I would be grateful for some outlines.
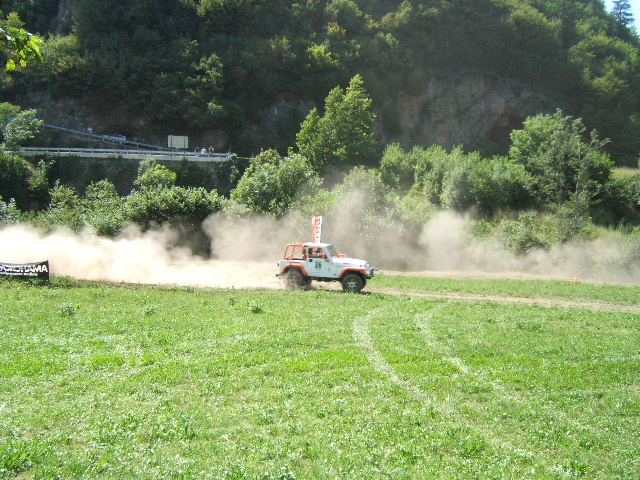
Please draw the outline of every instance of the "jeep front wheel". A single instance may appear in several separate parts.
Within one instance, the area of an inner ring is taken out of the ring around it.
[[[364,280],[360,275],[351,273],[353,274],[347,274],[342,280],[342,287],[345,292],[360,292],[364,287]]]
[[[304,288],[307,288],[309,283],[302,273],[298,268],[291,268],[285,273],[284,278],[286,286],[288,289],[292,290]]]

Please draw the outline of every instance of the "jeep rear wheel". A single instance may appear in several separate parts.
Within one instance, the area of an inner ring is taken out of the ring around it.
[[[347,274],[342,280],[342,287],[345,292],[360,292],[364,287],[364,279],[360,275],[351,273],[353,274]]]
[[[292,290],[304,288],[308,288],[310,282],[303,274],[298,268],[291,268],[285,273],[284,278],[286,286],[288,289]]]

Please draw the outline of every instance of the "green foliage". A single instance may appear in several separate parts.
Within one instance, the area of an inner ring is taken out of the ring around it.
[[[4,146],[8,149],[16,149],[26,141],[35,137],[44,122],[36,118],[37,113],[36,110],[27,110],[20,112],[3,127]]]
[[[404,225],[408,225],[417,231],[421,231],[431,218],[435,215],[438,210],[436,206],[429,202],[425,195],[419,192],[413,191],[401,197],[395,203],[393,207],[395,215],[401,220]]]
[[[199,227],[206,218],[213,213],[222,209],[224,204],[223,198],[215,191],[208,191],[203,188],[189,188],[173,186],[171,187],[150,187],[135,191],[125,198],[124,209],[126,219],[132,221],[145,228],[153,224],[161,224],[167,222],[183,222],[188,225]]]
[[[172,187],[175,185],[177,178],[177,174],[163,165],[159,164],[155,159],[151,158],[142,162],[141,162],[138,173],[138,177],[134,180],[134,184],[142,189],[155,188],[159,189]]]
[[[52,165],[44,160],[40,160],[36,166],[31,168],[31,174],[27,181],[30,199],[35,207],[37,208],[47,204],[50,200],[49,193],[49,181],[48,174],[51,166]]]
[[[594,128],[613,141],[606,146],[618,162],[636,162],[640,148],[640,41],[634,32],[618,28],[622,17],[608,14],[601,2],[570,0],[494,0],[431,2],[396,1],[316,0],[297,3],[229,0],[137,2],[109,0],[77,0],[71,17],[59,24],[54,0],[4,0],[3,13],[14,11],[0,21],[0,28],[42,32],[44,58],[1,80],[5,98],[41,90],[54,97],[72,95],[100,116],[123,112],[136,124],[165,129],[177,125],[196,135],[216,129],[225,130],[233,146],[251,153],[254,146],[239,140],[248,125],[279,101],[305,99],[325,107],[311,110],[301,127],[275,119],[277,137],[270,146],[286,147],[297,131],[297,148],[302,156],[255,163],[240,180],[246,166],[239,160],[215,167],[225,195],[235,187],[232,206],[281,216],[291,209],[331,210],[345,193],[342,187],[320,192],[319,179],[309,171],[309,164],[318,172],[336,168],[347,172],[357,165],[376,166],[373,104],[383,113],[380,138],[401,138],[401,113],[395,107],[398,94],[422,95],[432,75],[490,74],[502,80],[518,80],[558,100],[581,120],[555,115],[529,118],[522,131],[515,132],[509,156],[487,158],[462,146],[451,149],[388,145],[380,163],[380,175],[359,169],[346,179],[353,183],[356,177],[380,190],[371,199],[380,208],[365,217],[426,219],[435,207],[476,212],[486,218],[536,208],[562,218],[570,230],[562,239],[588,231],[590,215],[606,225],[637,222],[636,184],[609,179],[610,161],[604,153],[604,141],[584,133]],[[198,171],[183,166],[177,175],[159,164],[139,172],[134,212],[142,224],[180,212],[175,200],[197,184]],[[29,210],[48,203],[47,182],[75,178],[81,172],[62,178],[56,165],[33,164],[2,152],[0,193],[6,199],[15,198],[17,207]],[[0,122],[5,147],[15,149],[39,129],[35,114],[8,104],[0,104]],[[121,215],[105,190],[105,206],[117,212],[105,225],[82,216],[82,223],[111,234],[119,229]],[[168,206],[144,209],[155,200],[143,190],[162,191]],[[104,178],[107,172],[96,172],[83,183]],[[82,199],[81,209],[99,210],[99,200],[89,208]],[[182,187],[175,199],[162,190],[171,190]],[[619,13],[627,12],[625,2],[618,2]]]
[[[7,202],[3,201],[0,195],[0,224],[15,224],[19,222],[21,218],[21,213],[17,206],[14,198],[12,198]]]
[[[121,198],[117,193],[114,185],[109,180],[103,180],[89,185],[82,201],[84,223],[98,235],[114,237],[120,233],[126,222],[126,218],[124,208],[125,199]]]
[[[33,223],[47,231],[63,227],[78,231],[88,228],[100,236],[117,236],[128,222],[133,222],[144,228],[168,222],[192,226],[192,234],[196,234],[202,222],[212,213],[222,209],[225,201],[215,190],[209,191],[203,188],[180,187],[173,185],[176,174],[153,160],[141,163],[137,184],[142,187],[124,198],[119,196],[112,182],[106,180],[90,183],[83,198],[70,187],[57,183],[50,193],[51,201],[46,209],[36,212],[33,216]]]
[[[505,247],[514,254],[519,256],[523,256],[527,254],[533,249],[542,249],[546,250],[557,243],[559,239],[557,228],[557,224],[549,217],[542,217],[534,213],[526,212],[519,215],[517,220],[501,222],[499,226],[499,236],[503,239]]]
[[[43,60],[40,38],[32,34],[21,28],[9,27],[4,28],[0,27],[0,42],[4,43],[12,56],[10,56],[6,63],[6,71],[12,71],[16,69],[16,58],[20,66],[26,67],[28,63],[33,61],[40,62]]]
[[[250,165],[231,194],[231,201],[244,205],[249,211],[266,213],[278,216],[284,215],[295,200],[303,196],[313,195],[319,187],[321,180],[306,158],[298,154],[292,154],[282,159],[276,150],[267,150],[252,158]]]
[[[203,167],[193,162],[184,159],[180,164],[177,173],[176,185],[184,187],[203,187],[210,190],[217,186],[215,185],[222,182],[214,182],[216,178],[207,167]],[[228,160],[227,162],[220,162],[223,163],[228,163],[232,161]],[[219,192],[222,189],[217,188]]]
[[[330,90],[359,75],[366,80],[374,103],[384,109],[383,133],[397,135],[395,100],[400,93],[421,94],[433,73],[470,71],[518,80],[556,95],[591,127],[613,141],[610,148],[619,163],[637,155],[637,130],[628,126],[638,111],[640,95],[638,49],[640,42],[634,30],[620,25],[628,20],[626,2],[620,2],[613,16],[605,11],[602,2],[571,0],[490,0],[419,3],[410,1],[317,0],[301,2],[238,0],[119,2],[115,0],[76,0],[72,17],[59,18],[56,0],[5,0],[3,12],[17,11],[0,24],[4,28],[26,28],[42,33],[41,49],[47,54],[42,63],[34,63],[4,86],[12,93],[42,88],[56,95],[76,95],[100,114],[121,110],[143,118],[149,125],[163,127],[179,124],[198,133],[214,128],[227,129],[232,136],[240,134],[257,113],[281,99],[308,99],[320,104]],[[336,145],[302,137],[303,146],[334,162],[349,161],[347,168],[371,160],[370,152],[362,151],[351,157]],[[292,138],[297,127],[288,126],[270,146]],[[250,154],[253,146],[237,145],[240,154]]]
[[[2,12],[10,12],[9,17],[15,15],[24,21],[20,26],[28,25],[30,31],[42,33],[48,32],[54,29],[57,25],[53,25],[53,21],[60,13],[60,0],[4,0],[1,2]]]
[[[594,196],[603,189],[611,173],[612,162],[602,148],[606,142],[600,141],[594,131],[589,139],[585,139],[585,128],[581,120],[566,116],[559,110],[553,115],[540,115],[528,118],[524,123],[523,129],[511,132],[512,144],[509,155],[513,161],[523,166],[531,180],[530,188],[538,206],[552,210],[563,205],[572,204],[575,211],[575,218],[582,217],[586,214]]]
[[[77,232],[83,229],[86,225],[84,219],[81,199],[77,192],[71,187],[58,183],[54,187],[50,192],[50,202],[47,208],[38,212],[33,220],[35,224],[46,232],[50,232],[60,228],[67,228]]]
[[[42,40],[42,49],[47,52],[43,61],[29,66],[29,74],[31,82],[31,87],[37,86],[51,89],[51,93],[57,97],[64,95],[76,97],[86,90],[87,77],[83,71],[86,67],[85,62],[82,56],[78,38],[74,35],[52,35]]]
[[[414,181],[416,162],[416,155],[408,154],[403,150],[399,144],[395,143],[387,146],[383,153],[381,161],[380,169],[384,183],[389,186],[395,188],[399,188],[406,191],[413,185]]]
[[[0,106],[0,131],[2,135],[2,148],[10,150],[15,150],[27,140],[34,138],[39,131],[44,121],[36,119],[37,111],[32,109],[23,111],[20,107],[9,103],[2,103]]]
[[[580,41],[570,48],[569,53],[571,62],[581,76],[582,83],[578,88],[582,98],[586,97],[591,100],[578,106],[575,110],[590,125],[597,125],[598,132],[612,140],[611,150],[618,158],[618,164],[629,165],[636,156],[640,145],[638,138],[639,129],[635,118],[639,107],[637,73],[640,66],[640,52],[637,45],[621,39],[609,36],[601,30],[587,30]]]
[[[19,208],[25,210],[29,207],[31,202],[30,195],[30,181],[34,174],[34,168],[27,160],[14,153],[0,149],[0,197],[7,199],[15,199]]]
[[[303,123],[297,137],[297,146],[301,154],[310,160],[313,166],[320,171],[333,167],[343,168],[354,165],[371,164],[376,157],[376,146],[374,134],[372,129],[375,116],[370,110],[372,102],[367,95],[362,78],[358,75],[352,78],[346,92],[339,87],[334,88],[325,99],[325,114],[321,118],[316,109],[313,109]]]
[[[631,5],[629,0],[613,0],[612,13],[615,19],[621,26],[626,27],[630,27],[633,23],[633,15],[631,9]]]
[[[527,189],[528,176],[522,167],[505,157],[484,158],[477,152],[466,154],[461,147],[456,147],[449,154],[442,147],[434,146],[425,150],[421,147],[414,147],[408,154],[395,144],[386,151],[381,164],[382,177],[386,183],[405,191],[410,184],[413,192],[421,194],[431,205],[448,208],[463,212],[476,207],[479,213],[489,215],[498,210],[526,207],[529,196]]]
[[[606,183],[597,203],[592,206],[592,215],[594,223],[610,227],[615,227],[619,225],[632,225],[640,223],[640,173],[629,175],[615,175]]]

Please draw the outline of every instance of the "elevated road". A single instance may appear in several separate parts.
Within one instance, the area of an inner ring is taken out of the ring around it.
[[[20,153],[25,156],[31,157],[36,156],[75,156],[83,158],[112,159],[118,158],[136,160],[144,160],[150,157],[154,157],[158,160],[175,161],[185,160],[195,162],[223,162],[229,159],[232,155],[231,153],[206,153],[190,152],[146,143],[120,135],[110,134],[96,134],[48,124],[43,124],[44,128],[54,130],[85,139],[107,144],[112,144],[116,148],[60,148],[26,147],[21,148]]]
[[[173,149],[166,147],[151,144],[127,138],[121,135],[99,134],[89,133],[85,131],[75,130],[45,123],[43,126],[44,128],[61,132],[81,138],[97,141],[103,143],[121,145],[142,149],[166,151],[173,151]]]
[[[19,150],[21,154],[28,157],[39,156],[75,156],[83,158],[90,158],[113,159],[119,158],[135,160],[143,160],[152,157],[158,160],[175,161],[181,161],[184,159],[195,162],[223,162],[228,160],[233,155],[230,153],[206,153],[186,152],[169,149],[157,150],[106,149],[98,148],[55,148],[33,147],[24,147]]]

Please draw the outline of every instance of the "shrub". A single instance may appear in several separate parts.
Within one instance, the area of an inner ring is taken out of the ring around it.
[[[275,150],[268,150],[251,159],[251,164],[244,174],[231,194],[231,201],[244,205],[251,212],[257,212],[271,214],[279,217],[284,215],[296,199],[314,194],[320,186],[321,180],[306,158],[298,154],[293,154],[282,159]]]

